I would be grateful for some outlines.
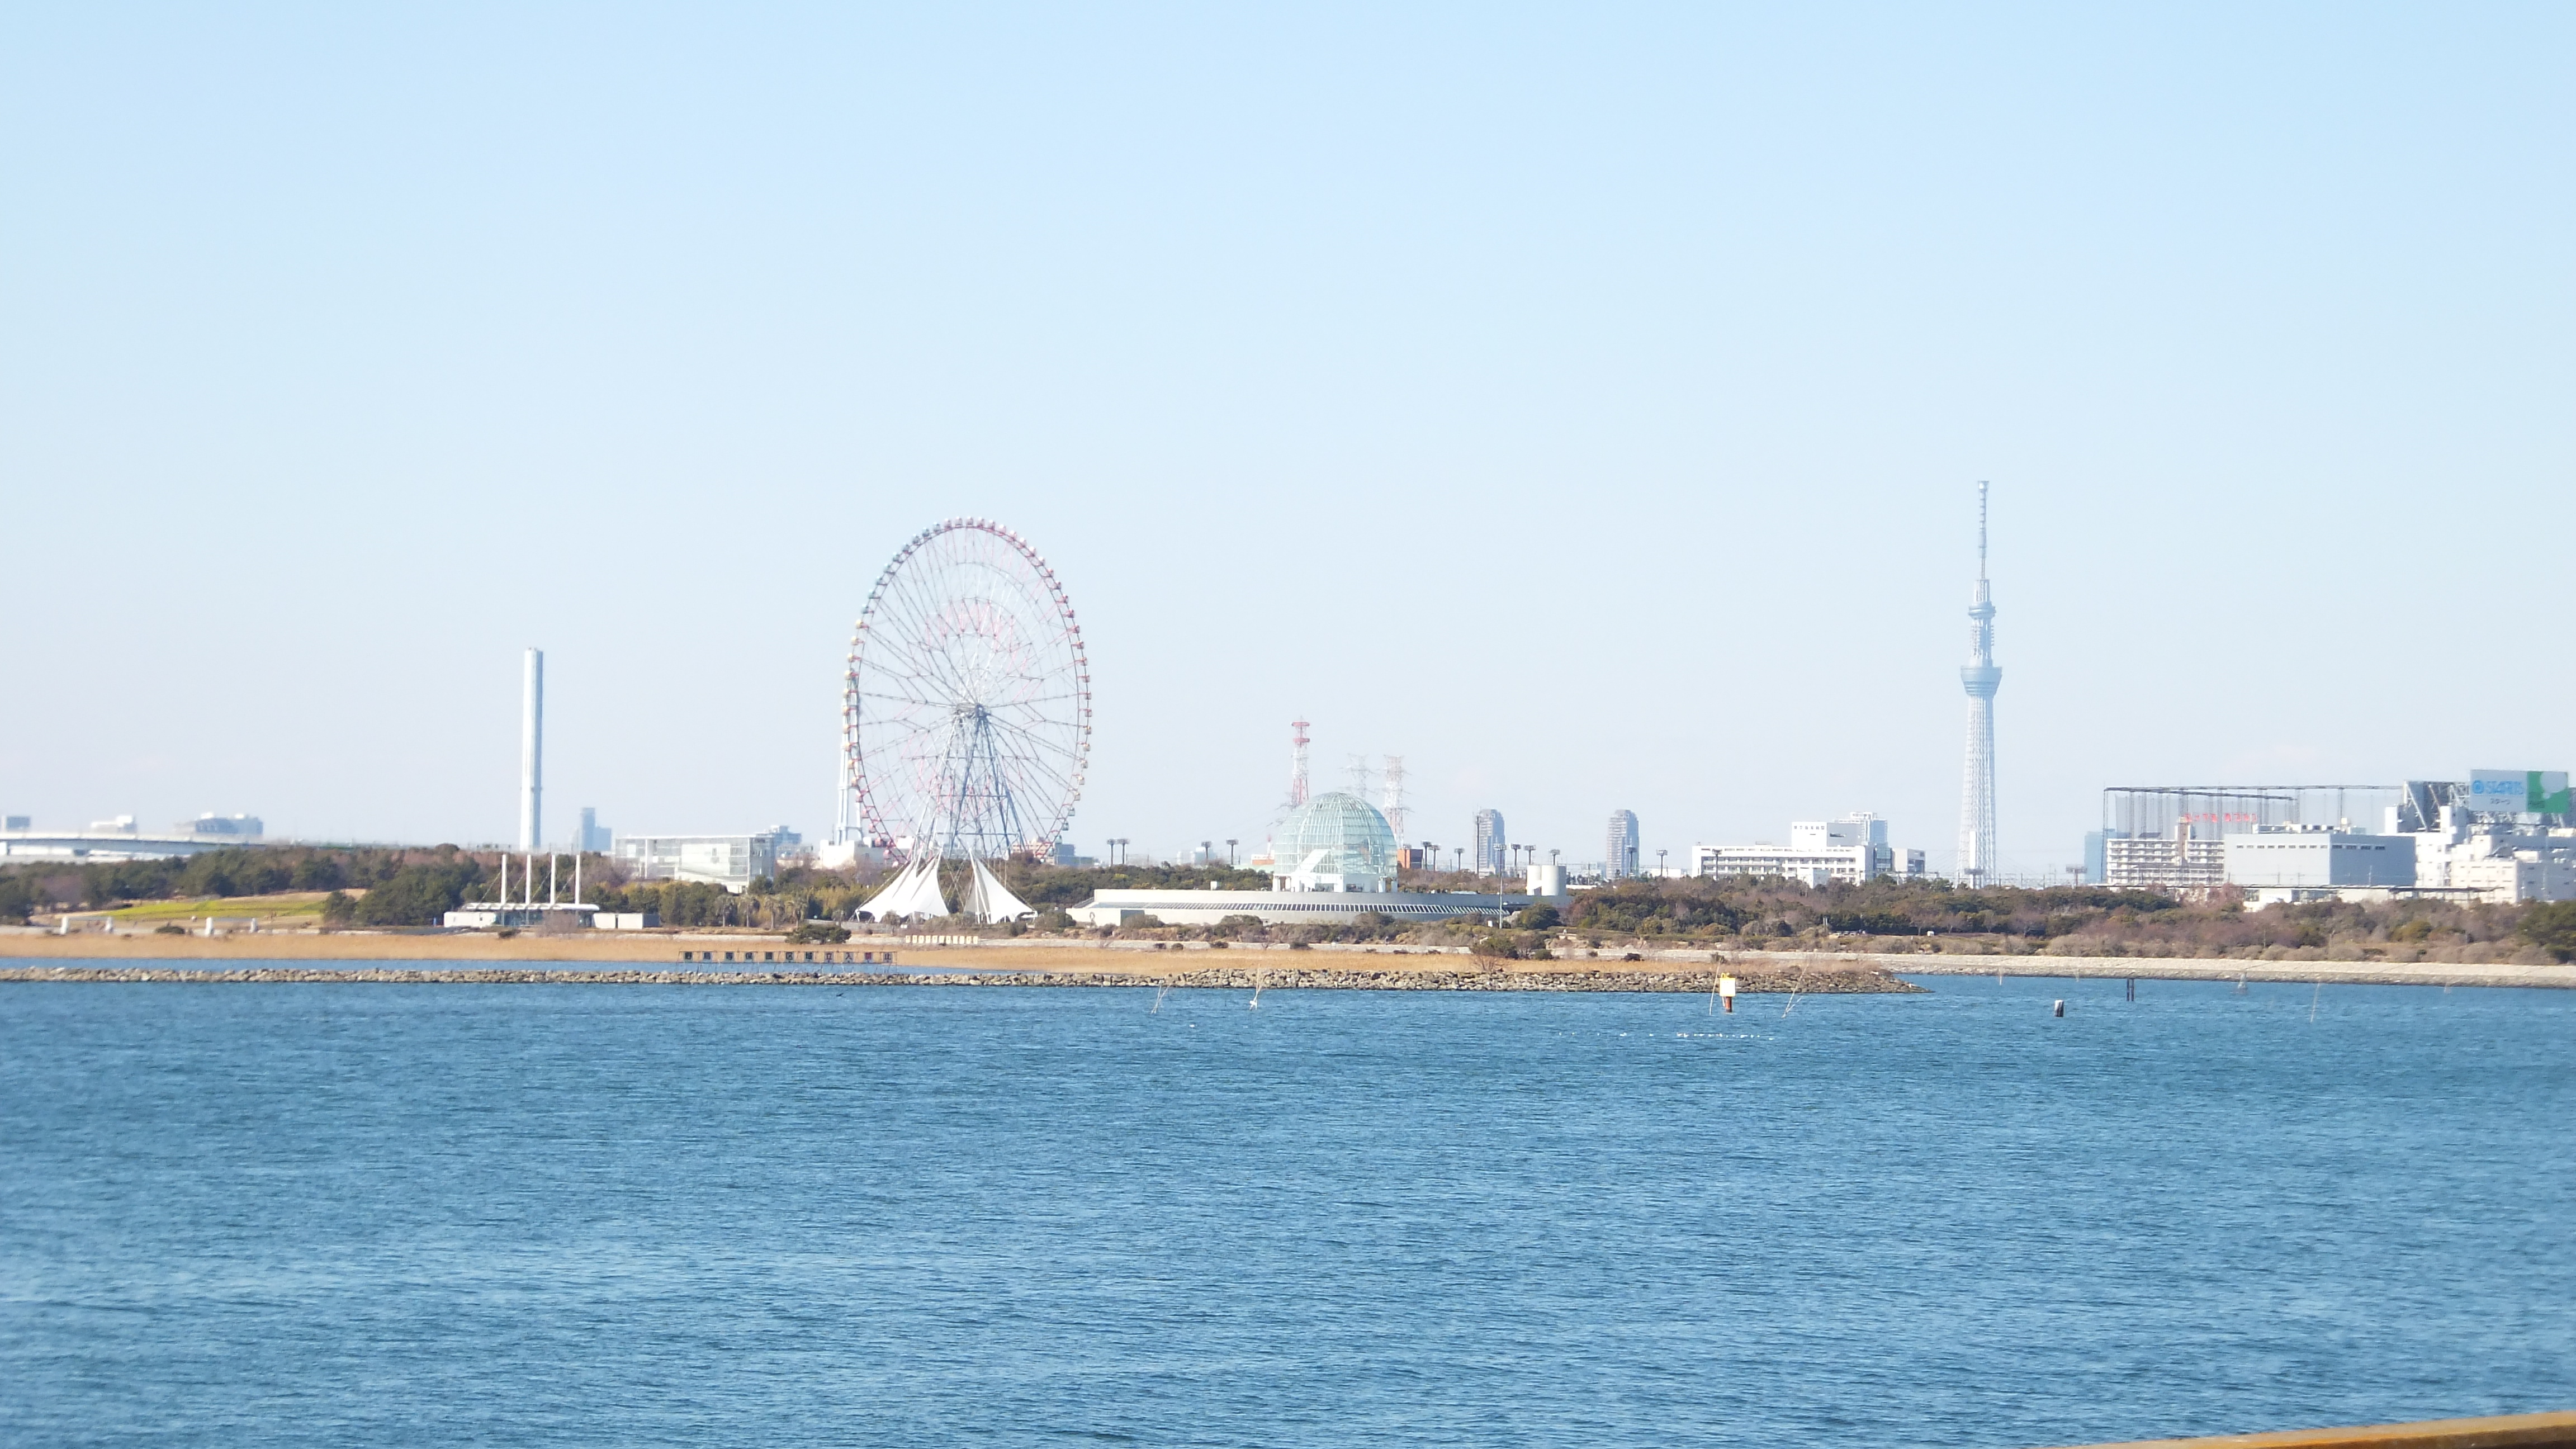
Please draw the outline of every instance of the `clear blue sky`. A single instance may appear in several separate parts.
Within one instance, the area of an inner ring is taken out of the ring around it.
[[[1635,808],[1651,850],[1784,835],[1787,820],[1870,807],[1945,867],[1955,838],[1975,480],[1994,480],[2002,847],[2008,869],[2070,862],[2110,782],[2383,779],[2576,765],[2567,611],[2576,365],[2576,8],[2536,7],[1101,7],[49,7],[0,14],[0,478],[13,648],[0,734],[0,807],[50,824],[247,809],[305,836],[494,840],[512,831],[518,648],[551,653],[550,821],[585,803],[627,830],[828,826],[841,658],[869,581],[904,537],[950,514],[1006,519],[1050,555],[1081,609],[1096,667],[1098,750],[1076,841],[1257,837],[1285,783],[1285,721],[1303,712],[1328,779],[1350,750],[1408,757],[1424,838],[1456,843],[1490,803],[1521,839],[1595,859],[1609,810]]]

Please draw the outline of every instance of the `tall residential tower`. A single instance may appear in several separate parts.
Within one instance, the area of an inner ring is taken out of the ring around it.
[[[1993,620],[1995,616],[1987,573],[1987,482],[1979,482],[1979,569],[1968,614],[1972,622],[1970,660],[1960,671],[1969,706],[1957,864],[1958,879],[1973,887],[1992,883],[1997,873],[1996,844],[1995,759],[1993,703],[2002,674],[1993,657]]]
[[[1639,874],[1641,847],[1638,819],[1632,810],[1621,809],[1611,812],[1607,826],[1605,876],[1614,879],[1631,877]]]
[[[1505,873],[1508,856],[1508,847],[1504,817],[1498,809],[1479,809],[1474,818],[1474,845],[1472,859],[1473,869],[1480,875],[1501,875]]]

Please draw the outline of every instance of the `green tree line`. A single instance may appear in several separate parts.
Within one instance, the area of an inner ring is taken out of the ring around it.
[[[137,901],[260,896],[291,892],[326,891],[325,918],[332,923],[389,926],[434,925],[492,878],[493,870],[453,845],[421,850],[317,847],[235,848],[175,859],[75,865],[67,862],[29,862],[0,873],[0,919],[23,921],[36,910],[78,906],[99,910]]]
[[[1755,946],[1844,937],[1977,936],[2062,945],[2081,954],[2230,954],[2271,947],[2316,948],[2341,938],[2426,946],[2520,940],[2565,960],[2576,959],[2576,902],[2522,907],[2407,900],[2371,904],[2309,903],[2246,912],[2230,895],[2190,903],[2154,892],[2087,887],[1965,889],[1942,882],[1879,880],[1814,888],[1776,879],[1647,878],[1575,892],[1562,908],[1536,906],[1506,924],[1517,931]],[[89,865],[29,861],[0,871],[0,920],[23,921],[35,911],[75,905],[99,908],[135,901],[326,891],[325,919],[336,924],[427,927],[464,902],[497,890],[496,867],[454,845],[423,849],[275,847],[220,850],[185,859]],[[793,868],[736,896],[713,884],[664,881],[594,886],[585,896],[606,910],[655,913],[665,925],[787,930],[807,921],[850,921],[884,881]],[[1041,914],[1021,929],[1071,930],[1065,911],[1104,889],[1267,889],[1270,877],[1250,870],[1172,866],[1060,867],[1013,862],[996,868],[1006,885]],[[1251,918],[1185,933],[1216,938],[1389,941],[1492,929],[1472,920],[1427,927],[1367,915],[1337,926],[1264,931]],[[941,872],[949,900],[963,898],[968,867],[952,861]]]

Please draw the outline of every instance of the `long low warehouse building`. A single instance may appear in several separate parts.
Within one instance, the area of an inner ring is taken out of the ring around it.
[[[1464,916],[1493,920],[1549,898],[1536,893],[1518,895],[1396,891],[1396,844],[1392,830],[1380,811],[1354,795],[1331,791],[1312,798],[1287,816],[1272,844],[1278,863],[1270,891],[1171,888],[1098,890],[1090,902],[1069,912],[1077,920],[1093,926],[1120,926],[1149,918],[1167,925],[1215,925],[1231,917],[1251,917],[1267,925],[1343,925],[1371,913],[1392,919],[1426,923]],[[1559,893],[1553,902],[1562,904],[1563,870],[1553,865],[1532,867],[1531,884]]]
[[[1410,922],[1432,922],[1459,916],[1504,917],[1547,899],[1539,896],[1440,892],[1164,890],[1099,890],[1090,902],[1069,912],[1077,921],[1094,926],[1124,926],[1148,917],[1168,925],[1214,925],[1230,917],[1252,917],[1267,925],[1306,924],[1341,926],[1369,913]]]

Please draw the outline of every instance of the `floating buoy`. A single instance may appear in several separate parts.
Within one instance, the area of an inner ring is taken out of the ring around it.
[[[2062,1019],[2065,1015],[2065,1000],[2058,999],[2053,1002],[2053,1016]]]

